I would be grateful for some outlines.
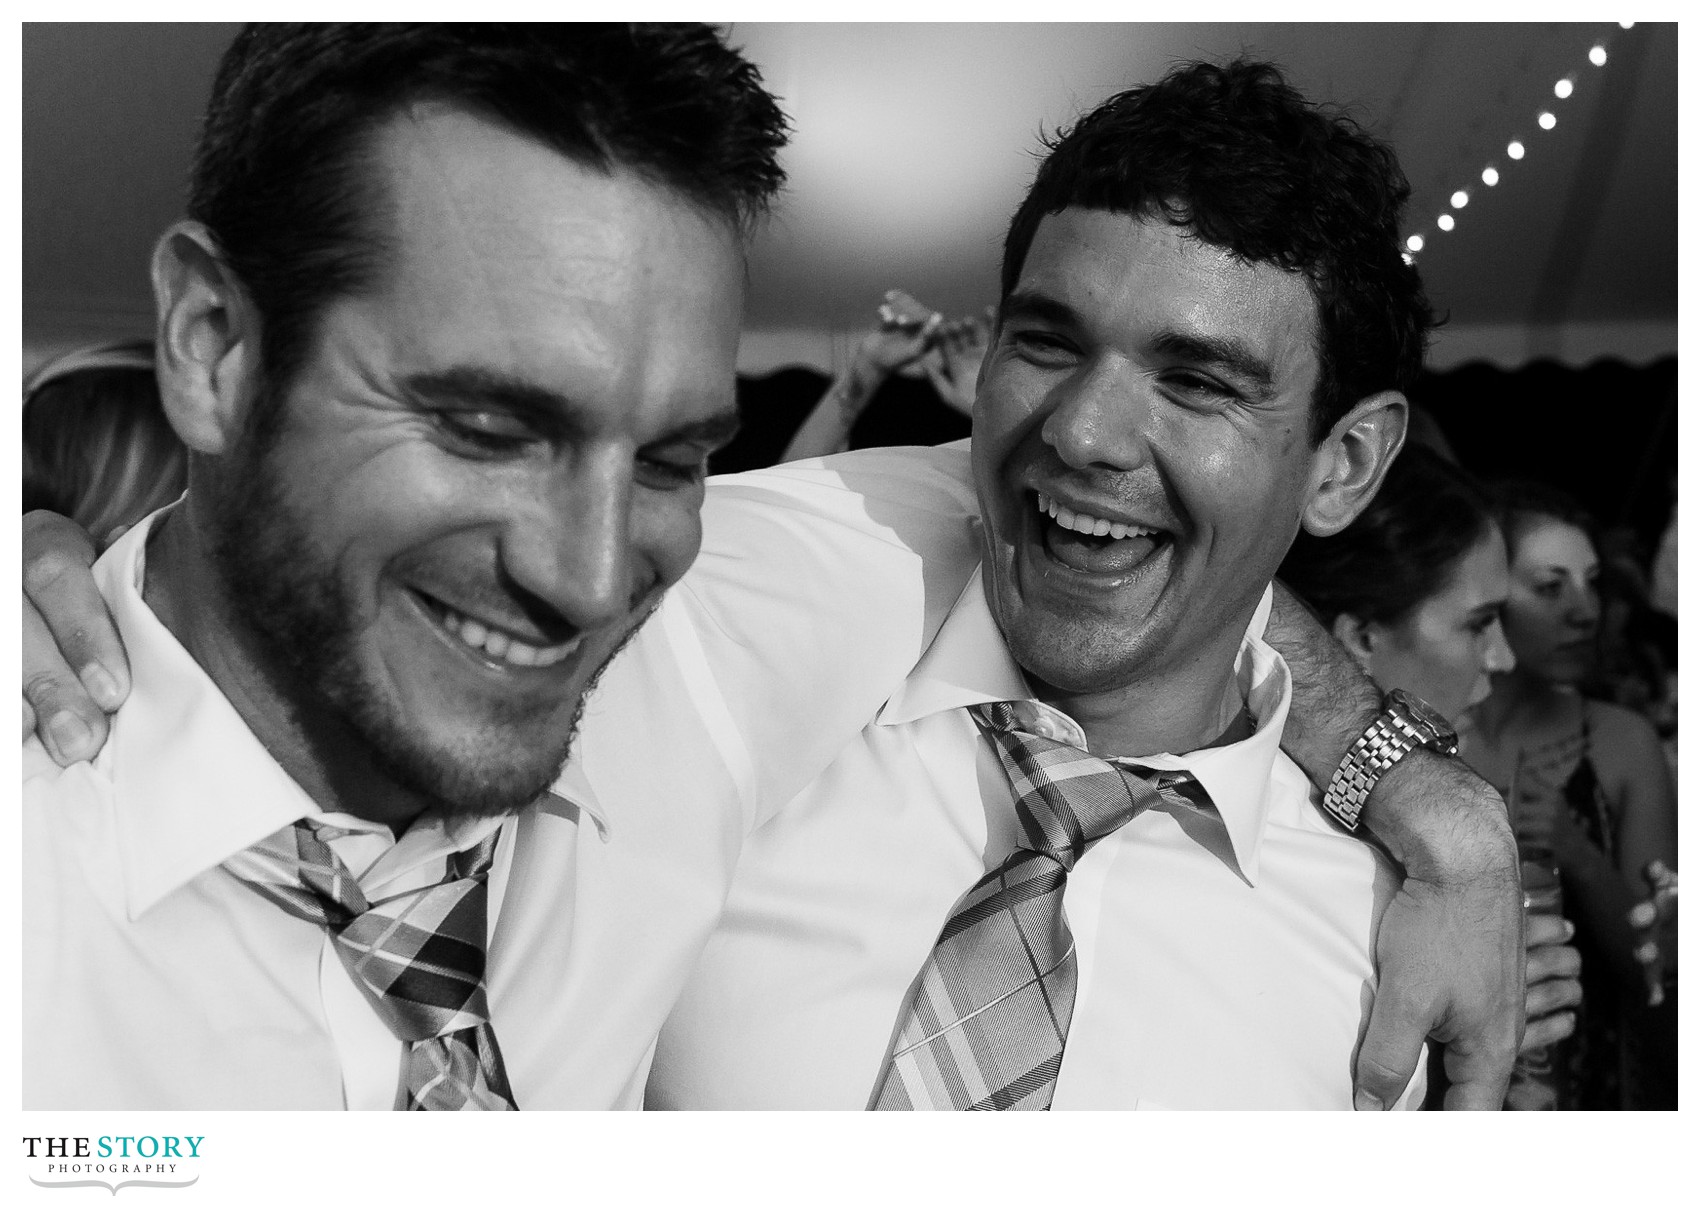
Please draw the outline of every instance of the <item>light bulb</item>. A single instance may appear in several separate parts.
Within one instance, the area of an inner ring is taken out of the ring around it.
[[[1607,60],[1607,53],[1604,47],[1600,45],[1596,45],[1590,49],[1588,56],[1591,63],[1597,67],[1604,65]]]
[[[1537,121],[1540,127],[1545,130],[1550,130],[1554,128],[1556,124],[1556,116],[1550,112],[1544,111],[1538,115]]]
[[[1406,240],[1407,247],[1412,253],[1421,251],[1424,245],[1423,236],[1414,234]]]
[[[1555,83],[1554,88],[1554,95],[1560,99],[1568,98],[1572,94],[1574,86],[1572,80],[1568,78],[1562,78]]]
[[[1481,175],[1481,179],[1487,186],[1491,187],[1497,184],[1499,179],[1499,174],[1496,168],[1490,165],[1484,169]]]
[[[1520,160],[1524,157],[1525,151],[1524,145],[1521,142],[1513,140],[1507,147],[1507,153],[1510,158],[1514,160]]]
[[[1450,200],[1451,204],[1454,209],[1461,209],[1467,205],[1469,201],[1469,196],[1467,192],[1463,190],[1458,190],[1452,195]]]
[[[1451,231],[1454,227],[1454,217],[1449,213],[1442,213],[1437,220],[1437,226],[1443,231]]]

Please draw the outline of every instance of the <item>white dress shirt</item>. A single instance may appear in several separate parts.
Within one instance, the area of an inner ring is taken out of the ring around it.
[[[1078,997],[1053,1106],[1067,1108],[1351,1108],[1352,1064],[1374,990],[1373,944],[1380,913],[1397,884],[1376,850],[1331,828],[1317,808],[1318,794],[1278,746],[1290,699],[1286,666],[1260,638],[1269,603],[1267,594],[1238,656],[1238,687],[1258,723],[1253,737],[1220,748],[1140,759],[1149,766],[1190,769],[1219,811],[1150,810],[1088,851],[1069,877],[1064,903],[1079,955]],[[721,924],[662,1035],[647,1096],[652,1107],[857,1108],[867,1106],[914,981],[957,899],[1016,845],[1009,781],[965,708],[974,703],[1032,697],[1000,636],[974,573],[924,659],[835,763],[748,840]],[[1421,1065],[1400,1106],[1421,1104]]]
[[[914,664],[976,556],[965,450],[920,460],[874,454],[726,479],[710,488],[702,558],[608,670],[588,702],[574,759],[549,798],[506,823],[491,873],[487,981],[492,1020],[521,1109],[638,1107],[656,1035],[717,919],[745,833],[824,769]],[[134,689],[97,759],[60,771],[35,741],[25,744],[24,1103],[29,1109],[389,1107],[395,1095],[401,1049],[353,987],[323,934],[222,874],[223,859],[316,808],[275,763],[216,687],[141,600],[147,522],[105,554],[96,573],[129,651]],[[439,880],[446,854],[476,840],[476,829],[448,838],[413,829],[394,846],[386,830],[368,826],[339,847],[369,893],[380,895]]]

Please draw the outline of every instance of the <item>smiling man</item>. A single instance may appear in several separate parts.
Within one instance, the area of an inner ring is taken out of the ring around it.
[[[970,469],[959,451],[869,455],[869,468],[921,464],[978,492],[981,567],[967,576],[925,656],[852,745],[749,840],[720,928],[663,1034],[648,1091],[652,1106],[952,1108],[1352,1108],[1354,1064],[1376,985],[1375,935],[1398,882],[1386,858],[1327,819],[1319,791],[1280,750],[1291,694],[1287,665],[1262,639],[1273,573],[1298,530],[1337,531],[1371,498],[1404,436],[1404,386],[1417,374],[1430,315],[1418,277],[1398,253],[1398,216],[1408,190],[1390,152],[1349,123],[1306,104],[1267,64],[1193,65],[1107,101],[1055,144],[1009,230],[996,338],[981,373]],[[1389,1102],[1420,1104],[1421,1077]]]
[[[981,800],[971,763],[994,760],[960,706],[1030,694],[1012,654],[1107,747],[1176,746],[1215,710],[1224,742],[1244,731],[1233,651],[1197,611],[1250,638],[1281,528],[1349,510],[1396,439],[1397,399],[1328,388],[1332,420],[1305,411],[1303,376],[1340,352],[1287,312],[1308,290],[1132,215],[1067,199],[1028,214],[1039,234],[988,375],[980,501],[962,449],[861,456],[699,485],[704,457],[728,424],[743,220],[774,189],[781,119],[745,64],[707,30],[472,27],[257,29],[237,41],[217,86],[193,212],[159,247],[161,378],[174,420],[196,453],[189,498],[107,553],[97,593],[70,537],[39,516],[27,525],[25,688],[48,738],[26,742],[25,1101],[32,1107],[635,1107],[663,1021],[730,906],[669,1044],[657,1102],[778,1106],[809,1101],[759,1059],[808,1052],[791,1077],[843,1059],[830,1105],[862,1105],[907,987],[950,902],[1016,827],[999,768]],[[1409,869],[1379,936],[1367,898],[1392,886],[1365,846],[1312,821],[1310,843],[1337,862],[1317,885],[1329,979],[1324,1106],[1352,1074],[1337,1042],[1359,1027],[1372,944],[1388,973],[1357,1069],[1370,1104],[1394,1100],[1429,1030],[1457,1042],[1459,1102],[1497,1104],[1515,1045],[1516,867],[1497,801],[1453,762],[1416,756],[1380,782],[1366,814]],[[1305,703],[1284,724],[1295,759],[1323,783],[1373,710],[1343,653],[1294,682]],[[1246,639],[1260,759],[1295,789],[1305,780],[1271,755],[1283,731],[1284,670]],[[726,966],[755,920],[775,954],[799,945],[803,983],[741,1005],[785,965]],[[1181,724],[1118,741],[1144,700],[1125,692],[1147,667],[1163,675]],[[111,708],[122,698],[123,648],[106,632],[105,595],[134,665],[134,693],[107,728],[52,641]],[[1199,842],[1157,893],[1229,852],[1219,826],[1184,817]],[[1289,604],[1271,618],[1295,660],[1329,661]],[[1254,789],[1222,816],[1236,847],[1255,833]],[[822,1035],[815,1000],[856,1009],[855,1031]],[[949,756],[913,751],[901,725],[926,716]],[[217,212],[202,185],[232,171],[249,181]],[[557,780],[588,687],[618,648],[584,713],[585,737]],[[1146,982],[1191,1005],[1199,991],[1185,972]],[[687,1073],[677,1047],[698,1028],[711,1035]],[[256,251],[280,230],[298,237],[289,257]],[[730,974],[735,994],[718,1014],[714,983]],[[260,156],[269,129],[290,154]]]
[[[516,832],[573,834],[579,808],[545,796],[562,771],[588,687],[696,556],[706,457],[735,429],[734,374],[747,225],[777,190],[784,119],[752,68],[705,27],[255,26],[242,33],[222,61],[194,167],[189,214],[156,245],[161,398],[190,455],[188,494],[123,537],[96,569],[135,668],[135,688],[97,761],[58,771],[36,746],[26,753],[25,1103],[32,1107],[387,1107],[504,1109],[529,1100],[564,1104],[537,1055],[573,1057],[566,977],[534,948],[524,972],[485,981],[487,937],[504,889],[516,902],[497,943],[564,915],[513,866]],[[606,1040],[607,1071],[573,1073],[586,1098],[616,1102],[654,1027],[627,1054]],[[562,884],[571,856],[540,882]]]

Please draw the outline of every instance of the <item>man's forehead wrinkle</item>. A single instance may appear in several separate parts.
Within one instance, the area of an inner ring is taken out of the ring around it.
[[[475,146],[468,148],[461,122],[477,122],[472,116],[439,107],[423,114],[414,106],[395,125],[387,150],[400,231],[414,246],[403,251],[402,266],[413,280],[400,283],[402,289],[430,292],[433,285],[451,280],[461,326],[473,325],[506,343],[506,354],[519,357],[538,336],[527,319],[546,303],[558,303],[563,294],[573,296],[588,320],[598,309],[594,301],[626,258],[619,231],[564,207],[517,214],[508,198],[492,191]],[[578,326],[571,339],[603,353],[609,341],[593,323]],[[571,229],[566,239],[549,237],[561,228]]]

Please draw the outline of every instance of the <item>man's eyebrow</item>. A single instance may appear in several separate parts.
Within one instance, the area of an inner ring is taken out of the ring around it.
[[[569,421],[576,409],[572,401],[561,393],[495,370],[473,366],[460,366],[437,371],[422,372],[404,377],[403,383],[410,393],[426,403],[467,407],[485,407],[558,426]]]
[[[1078,325],[1079,319],[1078,313],[1069,305],[1051,296],[1033,290],[1016,290],[1007,295],[999,309],[998,317],[1000,324],[1013,319],[1020,319],[1048,323],[1061,327],[1072,327]]]
[[[1266,394],[1274,389],[1274,371],[1268,362],[1239,340],[1229,337],[1167,331],[1155,337],[1153,348],[1163,355],[1206,366],[1219,368],[1248,384],[1260,393]]]

